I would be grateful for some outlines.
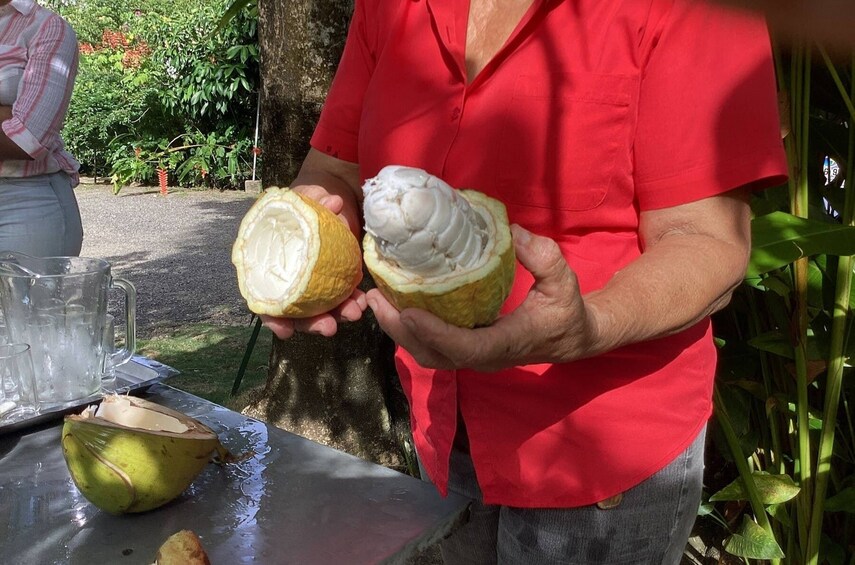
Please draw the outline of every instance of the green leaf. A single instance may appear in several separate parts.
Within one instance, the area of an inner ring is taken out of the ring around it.
[[[222,29],[226,27],[231,20],[246,7],[252,4],[253,0],[235,0],[229,7],[218,22],[215,28],[211,33],[209,37],[216,36]]]
[[[785,505],[783,504],[774,504],[768,506],[767,513],[772,517],[779,522],[786,528],[790,528],[792,521]]]
[[[760,280],[756,286],[766,289],[773,292],[782,297],[788,297],[793,293],[792,282],[789,280],[784,280],[784,277],[774,275],[772,276],[768,276]]]
[[[716,417],[720,419],[727,417],[730,425],[736,434],[740,445],[740,449],[744,457],[750,457],[758,447],[759,437],[757,427],[751,425],[751,418],[752,406],[756,401],[743,389],[733,386],[722,386],[719,391],[725,410],[716,413]],[[726,443],[722,435],[720,426],[715,426],[714,431],[714,440],[719,447],[720,454],[728,460],[732,460],[731,450],[721,448]]]
[[[822,430],[822,414],[810,408],[808,411],[809,418],[808,423],[810,430]],[[794,418],[797,414],[797,408],[795,402],[789,402],[787,406],[788,411]]]
[[[800,487],[794,483],[793,479],[787,475],[774,475],[761,471],[756,471],[751,474],[763,505],[779,504],[792,499],[799,493]],[[710,501],[724,501],[749,500],[742,478],[740,477],[710,497]]]
[[[699,505],[698,516],[701,517],[706,516],[710,514],[714,511],[714,505],[708,502],[704,502]]]
[[[779,331],[771,331],[756,336],[748,340],[748,344],[757,349],[783,357],[787,359],[794,359],[794,349],[787,336],[783,333]],[[807,351],[809,360],[820,360],[825,357],[820,348],[821,344],[813,334],[813,330],[809,330]]]
[[[823,564],[827,563],[829,565],[844,565],[846,562],[846,551],[843,546],[834,542],[827,534],[823,534],[820,541],[820,554],[824,559]]]
[[[776,331],[772,331],[761,334],[748,340],[749,345],[757,349],[778,355],[790,359],[794,359],[794,352],[793,347],[788,338],[782,332]]]
[[[825,501],[825,510],[831,512],[846,512],[851,514],[855,514],[855,487],[848,487],[838,493]]]
[[[802,218],[783,212],[775,212],[755,218],[752,222],[752,253],[747,276],[755,276],[784,266],[802,257],[824,253],[843,256],[855,254],[855,227],[846,226]]]
[[[751,559],[770,559],[783,558],[785,555],[773,535],[762,528],[746,515],[744,515],[742,525],[739,532],[731,535],[725,540],[724,549],[730,554]]]

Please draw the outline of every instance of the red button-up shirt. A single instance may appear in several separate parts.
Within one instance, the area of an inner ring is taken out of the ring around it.
[[[464,59],[468,6],[463,0],[358,0],[344,54],[313,139],[313,148],[359,165],[363,179],[374,175],[388,163],[420,167],[456,186],[480,190],[505,202],[511,221],[556,240],[585,293],[602,287],[614,273],[640,255],[639,212],[713,196],[754,181],[758,186],[782,183],[786,169],[780,134],[770,44],[762,20],[690,0],[536,0],[498,54],[471,83],[467,83]],[[445,492],[458,406],[466,424],[472,456],[485,502],[524,507],[569,507],[594,503],[626,490],[662,468],[688,446],[710,416],[715,360],[710,325],[706,320],[680,334],[623,348],[596,358],[565,364],[524,366],[495,373],[425,370],[399,348],[396,365],[411,406],[413,435],[424,466],[441,492]],[[533,282],[530,273],[520,267],[505,312],[519,305]]]

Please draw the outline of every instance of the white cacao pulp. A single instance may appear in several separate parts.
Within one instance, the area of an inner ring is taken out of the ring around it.
[[[489,236],[486,222],[457,191],[445,182],[421,169],[392,165],[383,168],[376,177],[367,180],[363,185],[365,229],[375,240],[379,255],[385,260],[413,274],[425,277],[436,277],[475,267],[480,263]]]

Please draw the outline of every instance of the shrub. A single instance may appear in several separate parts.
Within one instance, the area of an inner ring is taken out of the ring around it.
[[[111,175],[116,191],[131,181],[153,182],[157,167],[167,167],[177,182],[224,188],[237,186],[249,173],[259,77],[256,31],[257,10],[252,6],[237,15],[217,34],[210,33],[227,3],[220,0],[153,0],[145,4],[145,9],[132,9],[115,0],[95,0],[81,4],[55,0],[46,3],[65,17],[77,31],[81,49],[80,69],[63,133],[68,149],[80,160],[82,173],[98,176]]]

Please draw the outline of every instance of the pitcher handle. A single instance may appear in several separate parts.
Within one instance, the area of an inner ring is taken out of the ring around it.
[[[136,349],[135,321],[136,313],[136,290],[132,283],[122,278],[114,277],[111,282],[111,288],[118,288],[125,294],[125,305],[126,337],[124,347],[115,351],[110,357],[110,364],[115,367],[125,363],[129,361],[133,355]]]

